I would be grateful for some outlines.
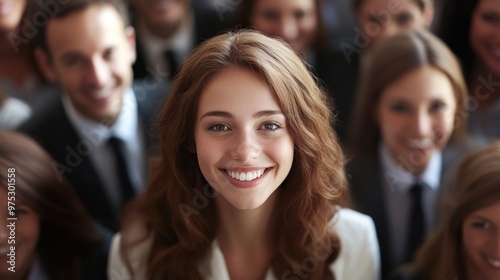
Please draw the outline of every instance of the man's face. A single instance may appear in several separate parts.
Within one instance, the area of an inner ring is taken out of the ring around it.
[[[120,113],[124,91],[131,85],[133,77],[132,66],[135,60],[135,37],[134,30],[130,27],[125,28],[123,21],[116,9],[107,5],[92,5],[82,10],[71,13],[64,17],[52,19],[49,23],[46,31],[47,53],[41,51],[37,52],[37,57],[42,69],[49,80],[57,83],[62,87],[63,93],[67,95],[78,112],[82,115],[94,121],[108,124],[114,122]]]
[[[139,21],[145,24],[149,31],[159,37],[167,37],[177,30],[184,18],[186,18],[189,11],[191,0],[129,0],[130,4],[133,8],[135,14]]]

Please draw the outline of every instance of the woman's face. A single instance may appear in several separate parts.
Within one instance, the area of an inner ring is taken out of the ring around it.
[[[15,274],[25,275],[30,270],[36,255],[36,249],[39,237],[40,219],[39,215],[27,205],[17,196],[11,196],[4,187],[0,187],[0,279],[12,279],[14,273],[8,270],[12,265],[8,262],[14,258],[15,270]],[[8,206],[15,207],[9,210]],[[10,202],[14,204],[7,204]]]
[[[478,58],[488,69],[494,75],[498,77],[500,76],[500,1],[492,0],[480,0],[472,15],[470,34],[470,43],[473,50]]]
[[[198,162],[202,173],[207,181],[219,194],[216,199],[224,199],[236,209],[254,209],[264,204],[285,179],[291,169],[294,152],[294,144],[287,126],[287,120],[270,88],[257,76],[253,72],[237,68],[231,68],[223,71],[212,78],[205,87],[201,95],[196,116],[195,131],[195,139]]]
[[[425,169],[433,153],[443,148],[452,134],[457,101],[450,81],[442,72],[431,66],[422,66],[406,74],[386,87],[382,92],[376,111],[376,117],[381,133],[382,139],[388,147],[395,161],[399,162],[404,169],[417,176]]]
[[[488,206],[480,209],[469,214],[464,220],[462,225],[463,245],[465,256],[465,265],[467,273],[469,279],[496,280],[500,279],[500,201]]]
[[[373,43],[383,36],[390,36],[402,31],[413,30],[427,28],[431,25],[433,17],[433,11],[432,7],[425,7],[423,11],[415,2],[415,0],[364,0],[357,13],[357,19],[360,27]]]
[[[26,6],[27,0],[0,0],[0,33],[5,33],[15,31],[18,27],[21,21],[22,16]]]
[[[289,44],[298,55],[303,55],[306,50],[311,48],[316,38],[319,19],[317,17],[317,8],[314,0],[256,0],[250,17],[251,25],[266,35],[281,38]]]

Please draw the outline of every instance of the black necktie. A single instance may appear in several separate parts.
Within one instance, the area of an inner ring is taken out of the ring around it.
[[[169,68],[170,78],[173,78],[177,72],[178,68],[177,57],[176,59],[175,52],[171,50],[167,50],[165,53],[165,59],[167,64]]]
[[[115,137],[111,137],[108,141],[113,151],[115,158],[115,164],[117,171],[117,175],[119,179],[120,187],[122,195],[122,200],[123,206],[135,196],[135,192],[132,186],[128,172],[125,159],[122,151],[123,147],[123,143],[120,139]]]
[[[425,220],[422,202],[422,196],[423,188],[418,182],[410,188],[409,192],[411,199],[410,219],[408,221],[408,238],[406,256],[406,261],[411,261],[416,251],[423,241],[425,236]]]

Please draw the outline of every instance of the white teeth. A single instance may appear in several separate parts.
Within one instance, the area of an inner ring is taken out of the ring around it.
[[[488,263],[491,265],[496,268],[500,268],[500,260],[496,260],[488,258],[487,259]]]
[[[243,172],[240,173],[226,170],[226,173],[232,178],[236,179],[240,181],[251,181],[259,177],[264,173],[265,169],[261,169],[261,170],[250,172],[245,173]]]
[[[0,247],[0,254],[7,254],[9,250],[8,247]]]
[[[432,140],[427,138],[427,139],[420,140],[416,139],[412,139],[408,141],[408,145],[412,148],[421,149],[425,149],[431,147],[432,143]]]

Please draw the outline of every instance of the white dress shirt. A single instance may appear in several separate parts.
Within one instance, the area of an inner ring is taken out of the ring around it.
[[[10,97],[7,97],[3,104],[0,104],[0,128],[11,129],[15,129],[26,120],[28,119],[31,114],[31,108],[25,103],[19,99]]]
[[[424,214],[427,233],[436,223],[438,193],[440,185],[442,164],[442,155],[440,151],[434,152],[431,157],[425,169],[419,178],[414,177],[411,173],[403,169],[402,165],[396,162],[385,143],[381,143],[379,150],[381,165],[383,172],[381,177],[388,217],[390,238],[392,247],[393,265],[401,264],[405,259],[406,246],[409,233],[407,231],[410,214],[411,200],[411,196],[409,192],[411,186],[418,182],[422,185],[422,197]]]
[[[137,103],[136,97],[131,89],[127,89],[124,94],[122,105],[119,116],[111,127],[105,125],[106,119],[101,123],[96,122],[87,118],[82,115],[75,109],[67,95],[63,94],[62,97],[63,105],[69,120],[83,141],[77,146],[86,146],[83,148],[88,148],[88,153],[83,153],[82,156],[89,156],[103,182],[106,187],[105,191],[111,200],[115,209],[120,209],[121,203],[121,191],[119,179],[117,175],[117,168],[115,164],[115,158],[112,150],[108,143],[109,137],[114,136],[123,141],[124,147],[124,155],[131,182],[137,193],[143,188],[146,180],[146,148],[144,136],[144,130],[139,121]],[[81,152],[81,147],[77,147]]]
[[[372,280],[379,279],[380,267],[379,250],[374,223],[370,217],[350,209],[339,209],[336,216],[330,223],[339,236],[342,247],[339,256],[329,268],[334,272],[336,279],[357,280]],[[151,237],[139,246],[134,247],[129,255],[131,256],[131,266],[134,272],[131,276],[119,254],[119,247],[121,236],[118,232],[113,239],[108,262],[108,279],[113,280],[146,280],[146,272],[148,256],[152,241]],[[223,254],[218,244],[217,240],[214,240],[211,249],[198,268],[201,275],[207,280],[230,280],[228,271]],[[269,268],[265,280],[278,280]],[[293,277],[300,277],[292,272],[287,279],[294,279]],[[140,235],[140,229],[136,229],[138,232]]]

